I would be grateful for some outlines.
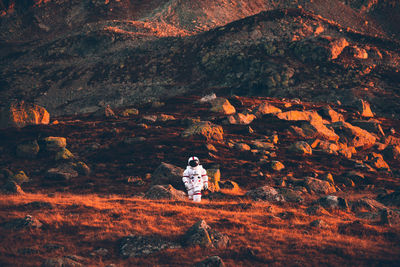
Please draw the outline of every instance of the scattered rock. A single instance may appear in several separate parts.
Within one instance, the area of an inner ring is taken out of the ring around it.
[[[151,236],[146,236],[133,235],[122,238],[119,242],[119,250],[120,254],[124,257],[138,257],[147,255],[158,252],[162,250],[169,249],[173,249],[180,248],[180,245],[178,244],[161,239],[161,237]]]
[[[345,38],[336,38],[329,36],[324,36],[320,35],[314,38],[307,38],[297,42],[293,49],[295,53],[301,60],[306,61],[317,61],[321,62],[330,61],[336,59],[349,44]]]
[[[213,247],[221,249],[227,248],[230,243],[229,237],[213,229],[203,220],[200,220],[191,227],[188,230],[184,235],[182,239],[185,246],[194,246],[209,247]]]
[[[312,221],[310,224],[310,226],[314,228],[327,229],[329,228],[329,226],[324,220],[319,219]]]
[[[19,102],[15,102],[0,110],[0,129],[6,129],[4,128],[14,127],[21,128],[30,125],[49,124],[50,120],[50,116],[48,112],[44,108],[34,104],[29,104],[23,101]]]
[[[75,158],[75,157],[68,149],[64,148],[62,150],[56,153],[55,158],[56,161],[63,160],[71,160]]]
[[[340,121],[330,124],[331,127],[333,127],[336,133],[339,134],[342,143],[347,143],[348,146],[351,146],[356,148],[360,147],[365,149],[373,146],[376,141],[376,137],[370,133],[358,127],[354,126],[349,123]]]
[[[78,176],[78,172],[75,170],[73,165],[71,164],[65,163],[53,168],[49,169],[46,174],[46,176],[48,179],[60,181],[65,181],[69,180]]]
[[[344,121],[344,119],[343,115],[339,113],[334,110],[329,106],[325,106],[321,109],[320,113],[323,117],[329,119],[331,122],[332,123],[339,121]]]
[[[144,198],[148,199],[157,200],[161,199],[176,200],[185,200],[186,198],[186,193],[182,191],[178,190],[177,190],[171,185],[154,185],[147,191],[144,197]]]
[[[212,192],[216,192],[220,190],[220,186],[219,183],[221,178],[221,174],[219,169],[207,169],[207,174],[209,179],[208,182],[209,190]]]
[[[279,194],[277,190],[272,187],[266,185],[247,192],[245,195],[248,196],[254,200],[259,201],[259,200],[264,201],[272,201],[283,202],[285,201],[284,197],[280,194]]]
[[[41,267],[83,267],[84,265],[79,262],[72,259],[66,256],[63,257],[53,258],[46,259],[42,264]]]
[[[251,123],[256,117],[254,114],[249,114],[237,113],[228,117],[228,121],[230,124],[234,124],[247,125]]]
[[[7,194],[12,194],[19,195],[24,194],[24,192],[18,184],[14,181],[9,181],[5,183],[5,185],[0,189],[2,189],[2,193]]]
[[[400,160],[400,146],[398,145],[389,145],[384,149],[383,154],[387,159],[392,160],[396,160],[396,161]]]
[[[212,104],[211,111],[225,114],[226,115],[230,115],[236,113],[236,111],[235,109],[227,99],[223,98],[215,98],[215,99],[211,101],[211,106]]]
[[[284,169],[285,168],[284,164],[279,161],[271,161],[270,165],[272,170],[280,172],[278,171],[280,171]]]
[[[7,229],[15,229],[17,230],[27,228],[38,228],[42,227],[43,224],[41,222],[30,215],[26,215],[24,218],[20,218],[14,219],[10,221],[3,223],[2,226]]]
[[[194,266],[197,267],[225,267],[225,265],[221,258],[218,256],[212,256],[202,261],[195,264]]]
[[[304,202],[304,198],[300,195],[302,195],[302,192],[294,190],[287,188],[280,188],[279,191],[280,194],[284,197],[285,201],[293,203],[302,203]]]
[[[275,150],[276,148],[274,144],[274,143],[269,142],[264,140],[253,140],[255,141],[251,141],[251,146],[256,149],[269,150]]]
[[[356,101],[355,105],[358,110],[360,113],[362,117],[368,117],[366,118],[374,117],[374,115],[371,110],[370,105],[368,102],[361,99],[360,99]]]
[[[351,122],[353,126],[359,127],[369,132],[376,134],[380,136],[385,136],[385,134],[382,128],[379,120],[371,119],[369,120],[355,120]]]
[[[36,140],[32,140],[34,141],[29,141],[22,143],[17,146],[16,153],[17,156],[23,158],[35,158],[37,155],[40,149],[40,148]]]
[[[62,137],[55,137],[52,136],[44,138],[44,142],[46,150],[52,152],[58,152],[62,150],[66,147],[67,143],[66,142],[66,138]]]
[[[387,209],[387,207],[383,204],[375,200],[368,198],[362,198],[351,202],[351,208],[353,212],[366,211],[374,212],[379,211],[381,211]]]
[[[20,185],[26,182],[29,182],[29,178],[25,173],[24,171],[20,171],[18,172],[11,177],[11,180],[16,182],[16,183]]]
[[[73,164],[74,168],[78,173],[80,175],[86,176],[90,174],[91,170],[87,164],[81,161],[74,163]]]
[[[126,117],[137,115],[139,115],[139,110],[135,108],[128,108],[130,109],[126,109],[121,112],[121,116]]]
[[[244,151],[250,151],[251,149],[249,145],[245,143],[235,143],[235,147],[237,150]]]
[[[379,170],[391,171],[389,166],[385,161],[383,158],[383,156],[377,153],[372,152],[369,156],[368,158],[369,160],[369,164],[373,165],[371,166]]]
[[[348,204],[346,200],[340,197],[329,195],[330,196],[325,196],[320,198],[317,202],[323,207],[327,209],[339,209],[347,211],[349,208]]]
[[[324,208],[319,205],[314,205],[306,209],[306,213],[310,215],[329,215],[329,212],[324,209]]]
[[[222,189],[226,189],[230,190],[234,192],[238,192],[240,189],[239,185],[235,182],[234,181],[226,180],[227,181],[222,181],[218,184],[220,184],[220,188]]]
[[[310,145],[306,142],[302,141],[298,141],[291,145],[288,149],[289,151],[297,154],[306,155],[312,155],[312,149]]]
[[[254,114],[258,117],[262,116],[263,115],[270,114],[281,113],[282,111],[282,110],[274,106],[267,102],[263,102],[263,103],[256,107],[254,111]]]
[[[218,141],[222,141],[223,139],[223,128],[220,126],[212,123],[208,121],[202,121],[197,123],[196,123],[186,129],[182,135],[185,139],[186,138],[194,136],[199,136],[209,141],[211,140]]]
[[[321,194],[328,194],[335,193],[336,191],[335,187],[327,181],[323,181],[315,178],[307,177],[305,180],[305,185],[306,187],[309,191]]]
[[[174,165],[162,162],[156,169],[153,173],[152,176],[152,184],[155,185],[161,185],[170,184],[175,188],[179,190],[184,190],[185,188],[182,181],[182,177],[184,170],[181,168]]]

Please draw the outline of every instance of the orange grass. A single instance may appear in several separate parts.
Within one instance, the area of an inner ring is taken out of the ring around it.
[[[322,230],[309,228],[309,223],[322,216],[309,216],[304,213],[305,206],[296,207],[288,205],[272,205],[266,202],[253,202],[247,210],[240,207],[251,202],[231,201],[203,201],[199,205],[186,201],[155,201],[111,195],[103,197],[98,195],[77,195],[61,193],[52,196],[41,194],[26,194],[22,196],[0,196],[0,223],[15,218],[20,218],[29,214],[40,220],[44,225],[41,229],[7,230],[0,227],[0,262],[2,266],[38,266],[45,258],[76,254],[88,258],[88,266],[101,266],[113,263],[119,266],[150,265],[189,265],[193,262],[199,261],[210,255],[219,255],[230,266],[246,266],[250,265],[262,266],[266,264],[279,265],[317,265],[321,264],[342,265],[394,264],[399,263],[400,251],[398,240],[391,240],[386,234],[400,229],[377,226],[372,226],[378,234],[371,236],[350,236],[337,234],[337,225],[356,220],[350,213],[338,212],[322,218],[330,225],[330,229]],[[130,234],[155,235],[174,241],[179,241],[180,236],[199,219],[205,219],[210,226],[228,235],[232,243],[230,247],[224,250],[197,248],[168,250],[147,257],[124,259],[118,255],[117,240]],[[48,202],[53,205],[53,209],[24,210],[23,205],[34,201]],[[111,252],[106,257],[90,256],[91,251],[101,247],[106,248]],[[48,243],[62,244],[65,249],[49,252],[42,248]],[[21,256],[19,249],[27,247],[37,249],[40,253]],[[291,218],[286,219],[278,218],[281,212],[292,212]]]

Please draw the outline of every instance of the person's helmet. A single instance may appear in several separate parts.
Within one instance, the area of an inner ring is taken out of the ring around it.
[[[188,165],[192,167],[195,167],[199,165],[200,163],[198,158],[194,156],[193,156],[189,158],[188,161]]]

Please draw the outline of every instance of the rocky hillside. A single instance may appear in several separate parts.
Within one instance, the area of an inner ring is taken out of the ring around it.
[[[335,103],[336,101],[351,102],[361,98],[370,102],[376,111],[391,116],[398,113],[399,57],[399,41],[388,34],[377,20],[368,18],[368,13],[336,1],[291,2],[259,1],[145,1],[28,1],[24,2],[2,1],[3,14],[0,18],[2,38],[0,77],[1,96],[0,104],[4,106],[14,99],[34,102],[45,107],[54,115],[92,112],[108,104],[114,107],[143,103],[176,95],[215,91],[227,95],[250,95],[297,98]]]
[[[0,252],[2,266],[56,266],[57,262],[102,266],[146,265],[192,265],[216,254],[229,266],[240,266],[274,264],[292,264],[294,260],[303,265],[333,264],[340,265],[399,264],[399,236],[400,224],[399,197],[400,121],[376,116],[367,102],[360,102],[351,107],[269,98],[244,97],[220,98],[210,95],[203,99],[198,96],[173,98],[166,102],[155,102],[138,107],[113,110],[108,107],[99,112],[87,115],[54,117],[50,120],[40,108],[24,105],[13,108],[32,114],[41,113],[40,125],[0,130],[1,195],[0,200],[0,237],[4,240]],[[200,205],[187,202],[181,178],[188,157],[194,154],[200,158],[210,177],[210,191],[206,192]],[[21,127],[26,120],[14,120],[16,126]],[[203,240],[198,236],[197,231],[208,233]],[[16,119],[23,117],[14,112]],[[190,249],[192,257],[185,255]]]

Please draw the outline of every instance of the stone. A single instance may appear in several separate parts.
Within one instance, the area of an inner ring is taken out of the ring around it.
[[[46,259],[42,264],[41,267],[83,267],[84,265],[77,261],[70,258],[66,256],[63,257],[53,258]]]
[[[368,58],[368,54],[366,50],[362,48],[360,48],[356,46],[352,46],[351,48],[350,46],[350,52],[353,56],[354,57],[360,59],[366,59]]]
[[[319,219],[312,221],[310,224],[310,226],[314,228],[327,229],[329,228],[329,226],[324,220]]]
[[[218,256],[211,256],[204,260],[195,264],[194,267],[225,267],[225,265],[221,258]]]
[[[228,117],[228,122],[231,124],[247,125],[251,123],[257,117],[253,114],[249,114],[237,113]]]
[[[331,173],[324,173],[324,174],[320,176],[321,180],[323,180],[327,181],[331,184],[335,184],[333,176]]]
[[[302,141],[297,141],[288,148],[289,151],[297,154],[306,155],[312,155],[312,149],[310,145],[306,142]]]
[[[340,209],[345,211],[349,210],[349,206],[347,200],[346,200],[343,198],[331,195],[329,195],[327,196],[322,197],[317,201],[319,205],[320,205],[326,209]]]
[[[209,168],[211,169],[207,169],[208,181],[209,190],[212,192],[217,192],[220,190],[220,186],[219,184],[221,177],[221,173],[219,169],[213,168]]]
[[[21,195],[25,193],[24,192],[18,184],[14,181],[9,181],[4,184],[5,185],[1,188],[2,193],[7,194]]]
[[[250,151],[251,149],[249,145],[245,143],[235,143],[235,147],[237,150],[244,151]]]
[[[387,209],[387,207],[383,204],[373,199],[367,198],[368,197],[364,197],[350,202],[351,208],[353,212],[367,211],[372,212],[381,211]]]
[[[171,185],[154,185],[147,191],[144,197],[144,198],[148,199],[157,200],[163,199],[172,200],[185,200],[186,198],[186,193],[182,191],[178,190],[177,190]]]
[[[107,105],[104,110],[104,116],[107,118],[116,118],[115,112],[111,109],[110,105]]]
[[[139,110],[135,108],[128,108],[130,109],[126,109],[121,112],[121,116],[126,117],[134,116],[135,115],[139,115]]]
[[[45,108],[39,106],[34,104],[29,104],[23,101],[19,102],[15,102],[10,104],[6,107],[0,110],[0,129],[3,129],[11,127],[21,128],[26,126],[31,125],[49,124],[50,120],[50,115]]]
[[[322,117],[315,111],[304,111],[293,110],[289,111],[283,112],[276,114],[276,117],[282,120],[293,121],[321,121],[322,123]]]
[[[314,205],[306,209],[306,213],[310,215],[329,215],[329,212],[324,209],[324,208],[319,205]]]
[[[16,173],[11,177],[11,180],[16,182],[16,183],[20,185],[26,182],[29,182],[29,177],[26,175],[24,171],[20,171]]]
[[[127,258],[130,257],[139,257],[148,255],[167,249],[176,249],[181,247],[180,245],[169,241],[164,240],[160,237],[154,236],[149,236],[131,235],[121,239],[118,246],[120,255]]]
[[[157,121],[165,122],[168,121],[176,120],[176,118],[172,115],[163,114],[159,114],[157,117]]]
[[[73,164],[74,168],[78,173],[80,175],[86,176],[90,174],[91,170],[87,164],[81,161],[74,163]]]
[[[209,141],[213,140],[214,141],[222,141],[224,132],[222,127],[218,125],[212,123],[208,121],[200,121],[202,122],[195,123],[187,128],[183,133],[182,135],[185,139],[186,138],[194,136],[198,136]]]
[[[233,181],[228,180],[224,181],[219,182],[221,190],[222,189],[226,189],[229,190],[233,192],[238,192],[240,189],[239,185],[235,182]]]
[[[266,185],[261,187],[260,187],[247,192],[245,195],[257,201],[269,201],[284,202],[284,197],[280,194],[278,192],[275,188]]]
[[[385,136],[385,134],[381,126],[381,124],[379,120],[371,119],[369,120],[355,120],[350,123],[353,125],[359,127],[369,132],[376,134],[380,136]]]
[[[376,137],[370,133],[358,127],[354,126],[349,123],[345,122],[336,122],[329,125],[334,128],[334,130],[340,137],[341,142],[353,147],[366,149],[372,147],[376,141]]]
[[[58,137],[51,136],[44,138],[44,141],[45,148],[47,151],[54,152],[58,152],[66,148],[67,143],[66,142],[66,138],[62,137]]]
[[[75,156],[67,149],[65,148],[60,151],[56,153],[55,158],[56,161],[63,160],[71,160],[75,158]]]
[[[170,184],[175,188],[179,190],[184,190],[185,188],[183,183],[182,180],[184,169],[183,169],[179,167],[168,163],[162,162],[155,170],[152,175],[152,184],[155,185],[163,185]]]
[[[342,52],[349,44],[345,38],[336,38],[329,36],[324,36],[320,35],[312,38],[306,38],[302,40],[298,41],[294,47],[294,52],[301,60],[306,61],[315,61],[324,62],[333,60],[339,57]]]
[[[208,151],[217,152],[219,151],[215,148],[215,146],[211,144],[210,144],[206,144],[206,147]]]
[[[73,165],[71,164],[65,163],[63,164],[57,166],[57,167],[49,169],[46,173],[46,178],[51,179],[49,180],[63,181],[67,181],[78,176],[78,172],[75,170]]]
[[[214,100],[210,101],[210,102],[212,106],[210,110],[214,112],[221,113],[226,115],[230,115],[236,113],[236,110],[227,99],[223,98],[215,98]]]
[[[144,115],[142,118],[143,121],[149,122],[153,122],[153,123],[157,121],[158,120],[158,116],[156,115]]]
[[[281,113],[282,111],[282,110],[278,108],[267,102],[264,102],[260,104],[260,105],[255,108],[254,113],[257,117],[259,117],[263,115],[270,114]]]
[[[269,150],[275,150],[276,148],[274,144],[274,143],[269,142],[264,140],[254,140],[252,141],[251,142],[251,146],[256,149]]]
[[[279,191],[280,194],[284,197],[285,201],[293,203],[302,203],[304,202],[304,198],[300,195],[302,195],[302,192],[294,190],[287,188],[280,188]]]
[[[40,148],[37,141],[35,140],[31,140],[33,141],[28,141],[20,144],[17,146],[16,153],[17,156],[23,158],[31,158],[29,159],[36,158],[36,157],[39,152]]]
[[[212,247],[220,249],[224,249],[228,247],[230,243],[230,240],[228,236],[220,233],[218,231],[214,230],[203,220],[200,220],[193,225],[193,226],[189,228],[182,238],[184,246],[189,246]]]
[[[374,153],[374,152],[369,155],[369,162],[372,166],[373,167],[379,170],[383,170],[390,171],[390,167],[389,166],[385,161],[383,158],[383,156],[377,153]]]
[[[271,161],[270,165],[272,170],[280,172],[278,171],[280,171],[284,169],[285,169],[285,168],[284,164],[279,161]]]
[[[309,191],[321,194],[328,194],[335,193],[336,191],[335,187],[327,181],[323,181],[315,178],[307,177],[305,180],[305,186]]]
[[[339,121],[344,121],[344,119],[343,115],[339,113],[334,110],[329,106],[325,106],[321,109],[320,113],[323,117],[329,119],[331,123]]]
[[[360,113],[361,116],[367,118],[374,117],[374,115],[371,110],[370,105],[368,102],[361,99],[358,99],[355,103],[355,107],[357,108]]]
[[[15,229],[17,230],[29,228],[31,229],[35,228],[39,228],[42,227],[43,224],[41,222],[30,215],[27,215],[23,218],[17,218],[9,221],[2,224],[3,227],[7,229]]]

